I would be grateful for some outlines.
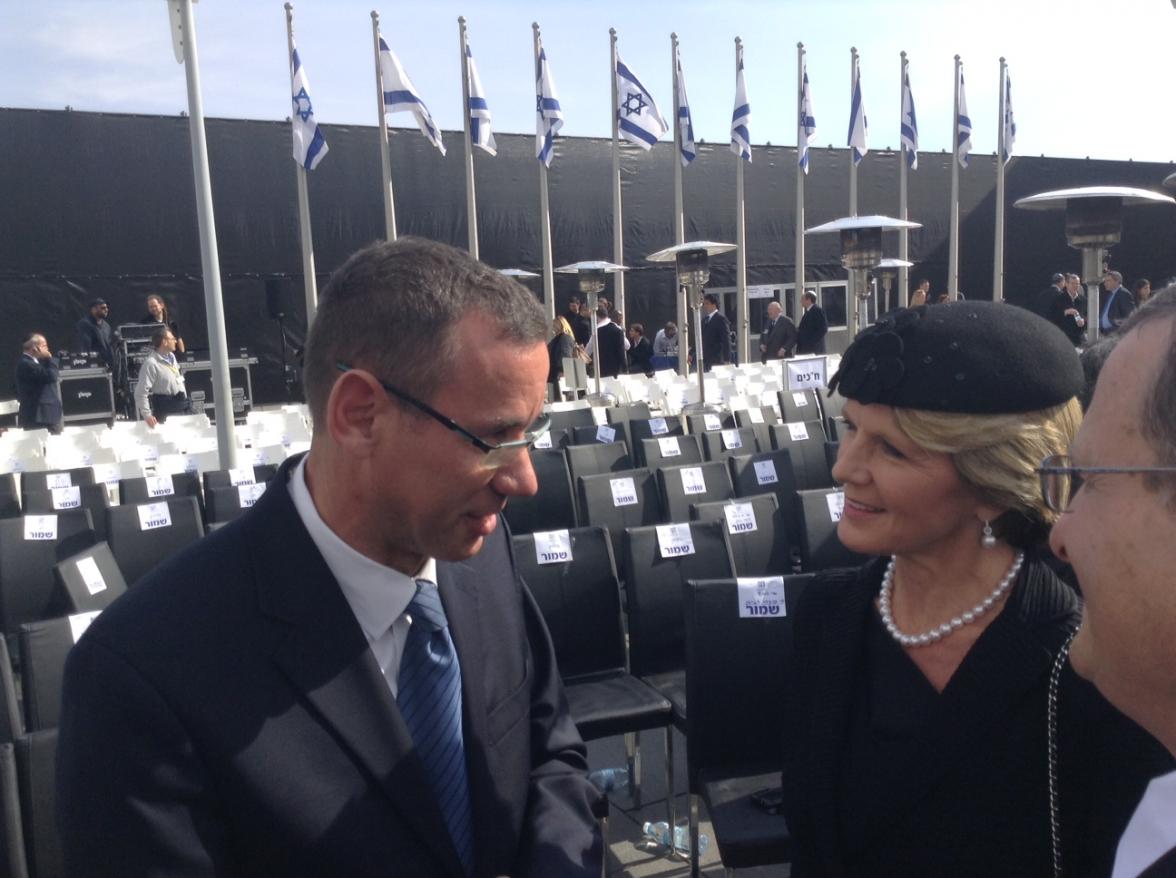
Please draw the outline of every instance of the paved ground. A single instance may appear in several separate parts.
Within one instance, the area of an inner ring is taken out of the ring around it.
[[[642,842],[642,826],[646,821],[653,822],[667,819],[663,732],[644,732],[641,737],[642,779],[641,806],[636,808],[624,789],[610,794],[608,876],[630,876],[634,878],[657,876],[689,876],[689,867],[686,859],[667,856],[667,850]],[[622,767],[626,764],[623,738],[617,737],[588,743],[589,760],[591,768]],[[688,817],[689,799],[686,790],[685,739],[675,732],[673,747],[675,756],[674,777],[676,813],[680,821]],[[705,811],[701,813],[700,832],[711,839],[702,859],[702,873],[710,878],[724,875],[724,871]],[[736,873],[737,878],[787,878],[790,869],[784,865],[741,870]]]

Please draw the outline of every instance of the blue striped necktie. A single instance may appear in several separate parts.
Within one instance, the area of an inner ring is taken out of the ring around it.
[[[437,586],[426,580],[417,580],[417,590],[407,610],[413,620],[405,644],[398,677],[398,706],[411,735],[456,850],[467,875],[473,872],[473,826],[463,741],[462,720],[461,672]]]

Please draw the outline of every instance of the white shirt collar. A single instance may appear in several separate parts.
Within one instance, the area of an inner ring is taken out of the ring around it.
[[[428,557],[414,578],[372,560],[347,544],[325,524],[318,512],[305,481],[306,457],[291,472],[289,491],[297,512],[311,538],[339,585],[356,618],[369,641],[375,640],[387,632],[395,620],[405,612],[415,593],[417,578],[437,582],[436,560]]]
[[[1112,878],[1135,878],[1168,851],[1176,847],[1176,824],[1171,817],[1176,811],[1176,770],[1152,780],[1120,840],[1116,854]]]

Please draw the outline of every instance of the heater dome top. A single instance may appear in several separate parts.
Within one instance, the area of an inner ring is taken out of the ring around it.
[[[1176,199],[1164,194],[1143,189],[1123,186],[1093,186],[1047,191],[1022,198],[1013,203],[1016,207],[1028,209],[1045,210],[1065,208],[1071,200],[1098,198],[1120,198],[1125,205],[1160,203],[1176,203]]]

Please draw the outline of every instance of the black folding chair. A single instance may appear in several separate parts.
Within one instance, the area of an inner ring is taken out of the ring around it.
[[[760,406],[734,412],[736,424],[739,428],[749,428],[753,430],[759,449],[765,451],[772,448],[770,426],[779,422],[775,408],[771,406]]]
[[[244,467],[237,471],[225,470],[210,470],[203,472],[201,476],[205,497],[212,488],[225,488],[246,483],[240,476],[252,474],[253,483],[260,484],[267,483],[277,474],[278,466],[271,464],[260,464],[249,467]]]
[[[805,423],[816,423],[818,432],[823,432],[823,415],[816,391],[812,390],[794,391],[782,390],[778,392],[778,398],[782,422]]]
[[[145,476],[119,479],[119,496],[121,506],[163,501],[175,497],[194,497],[203,516],[204,510],[200,475],[194,472],[186,472],[157,476]]]
[[[25,494],[34,491],[45,491],[55,487],[61,487],[91,485],[95,483],[93,468],[89,466],[61,470],[28,471],[21,474],[21,493]]]
[[[591,426],[595,424],[594,414],[591,407],[580,408],[551,412],[551,429],[556,432],[576,427]]]
[[[207,489],[205,497],[206,522],[210,529],[234,520],[255,504],[266,488],[266,483],[257,483]]]
[[[728,411],[716,413],[689,413],[685,415],[687,429],[687,433],[696,435],[704,433],[734,428],[735,424],[733,415]]]
[[[28,878],[29,873],[25,851],[20,804],[20,791],[14,742],[8,741],[0,744],[0,874],[17,878]]]
[[[67,598],[56,586],[52,570],[58,561],[94,544],[95,538],[93,525],[88,511],[81,509],[44,516],[50,520],[44,530],[32,525],[39,518],[27,516],[13,519],[0,519],[0,626],[6,636],[15,637],[21,624],[63,615],[67,610]]]
[[[776,496],[791,548],[795,548],[798,528],[797,488],[789,450],[769,450],[751,455],[737,455],[728,459],[736,497],[746,497],[764,493],[772,493]]]
[[[702,443],[705,459],[709,461],[724,460],[735,455],[756,453],[761,450],[755,435],[755,431],[749,428],[724,428],[723,430],[703,432],[699,437]]]
[[[576,427],[571,430],[568,446],[575,446],[597,444],[623,443],[629,448],[627,422],[619,422],[594,426]]]
[[[65,597],[67,613],[80,613],[104,609],[128,589],[126,581],[108,543],[102,541],[60,560],[53,568],[53,575],[57,588]]]
[[[17,739],[15,748],[25,851],[30,876],[34,878],[54,878],[65,875],[63,853],[55,822],[55,773],[56,751],[58,733],[55,728],[24,735]]]
[[[648,462],[644,454],[644,440],[683,435],[683,429],[680,419],[676,417],[658,417],[654,418],[632,418],[629,423],[629,432],[636,463],[641,466],[645,466]]]
[[[719,521],[726,529],[733,557],[736,577],[756,577],[770,575],[786,575],[792,573],[791,545],[782,513],[774,494],[761,494],[724,501],[699,503],[691,507],[692,519],[703,521]]]
[[[606,418],[610,424],[628,423],[632,420],[649,419],[651,415],[648,402],[640,401],[606,408]]]
[[[656,470],[663,508],[669,521],[679,522],[689,520],[691,504],[730,499],[735,496],[727,466],[722,460],[713,462],[682,466],[666,466]]]
[[[572,486],[577,486],[579,477],[630,470],[635,467],[624,442],[617,443],[595,443],[586,445],[570,446],[565,449]],[[577,510],[579,522],[584,521],[585,509],[581,506]],[[538,529],[552,529],[552,525]]]
[[[584,521],[587,525],[606,528],[610,536],[615,557],[620,557],[625,528],[655,524],[664,521],[656,479],[651,471],[645,468],[579,477],[578,482],[578,498]]]
[[[89,511],[97,540],[105,540],[105,510],[110,507],[109,496],[105,484],[88,484],[45,490],[28,491],[24,495],[23,505],[25,514],[39,515],[56,513],[76,509],[85,509]]]
[[[642,465],[654,469],[664,466],[695,464],[701,463],[704,459],[698,435],[687,434],[658,437],[642,440],[643,450],[641,455]]]
[[[833,487],[831,471],[825,452],[825,438],[818,422],[793,422],[774,425],[770,428],[775,448],[789,451],[796,483],[798,490]]]
[[[22,514],[19,496],[17,491],[14,473],[0,473],[0,518],[7,518],[18,517]]]
[[[504,515],[514,534],[529,533],[534,531],[576,527],[578,523],[567,460],[564,449],[534,449],[530,450],[531,460],[538,482],[538,493],[529,497],[512,496],[507,503]]]
[[[192,496],[169,497],[155,502],[111,507],[108,511],[108,538],[111,550],[127,582],[132,585],[161,563],[204,536],[202,517],[196,498]]]
[[[840,519],[840,510],[844,495],[839,488],[798,491],[799,515],[799,546],[801,569],[806,572],[818,571],[838,567],[861,566],[869,557],[853,552],[844,546],[837,534],[837,523]]]
[[[19,635],[20,669],[26,732],[31,732],[56,727],[59,721],[64,670],[67,656],[88,623],[93,613],[23,624]]]

